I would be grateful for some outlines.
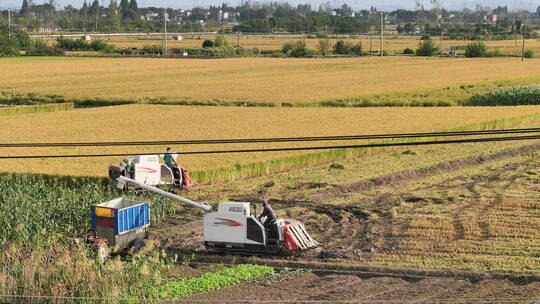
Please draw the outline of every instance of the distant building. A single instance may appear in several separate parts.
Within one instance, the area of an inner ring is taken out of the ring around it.
[[[483,16],[483,20],[489,23],[493,23],[493,24],[497,22],[497,15],[495,14],[491,15],[485,15]]]
[[[1,13],[2,17],[6,19],[9,17],[10,12],[7,10],[2,10]],[[13,12],[11,12],[11,16],[13,17]]]
[[[148,20],[146,21],[151,21],[157,19],[159,19],[159,14],[154,12],[151,12],[144,15],[143,19]]]

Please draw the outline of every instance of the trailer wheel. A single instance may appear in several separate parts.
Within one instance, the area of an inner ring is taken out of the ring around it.
[[[99,262],[103,264],[108,259],[109,253],[109,249],[107,244],[103,243],[96,248],[96,250],[97,258]]]
[[[138,239],[136,240],[135,240],[132,246],[132,252],[135,253],[139,253],[146,245],[146,241],[143,239]]]

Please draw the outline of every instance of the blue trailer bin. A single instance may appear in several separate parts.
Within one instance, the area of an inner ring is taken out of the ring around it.
[[[98,237],[107,239],[108,246],[114,246],[114,250],[119,250],[127,248],[136,240],[146,238],[147,228],[150,224],[150,208],[148,203],[121,198],[119,198],[91,207],[91,221],[92,229],[96,231]]]

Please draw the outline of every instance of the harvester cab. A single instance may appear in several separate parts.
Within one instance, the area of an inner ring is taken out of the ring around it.
[[[121,164],[110,164],[108,168],[109,176],[109,183],[111,188],[118,188],[117,179],[121,176],[123,176],[141,183],[152,186],[164,186],[176,189],[188,188],[194,185],[187,172],[184,168],[177,166],[170,166],[160,163],[160,155],[139,155],[137,156],[129,157],[125,158]]]
[[[302,251],[313,249],[321,245],[310,236],[305,227],[300,221],[288,219],[280,219],[270,216],[264,211],[258,216],[255,209],[250,202],[223,202],[218,205],[217,211],[213,212],[210,205],[196,202],[122,176],[117,181],[119,187],[124,187],[124,184],[131,184],[149,191],[184,203],[203,210],[207,213],[203,217],[204,245],[208,250],[221,252],[228,251],[232,252],[256,254],[289,255]]]

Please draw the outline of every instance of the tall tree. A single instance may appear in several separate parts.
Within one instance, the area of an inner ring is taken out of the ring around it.
[[[118,5],[116,1],[117,0],[112,0],[110,1],[109,10],[108,20],[109,26],[110,26],[112,31],[118,31],[120,27],[120,14]]]
[[[93,18],[94,24],[94,29],[97,33],[99,21],[101,13],[100,14],[100,9],[99,0],[94,0],[89,10],[89,15]]]
[[[80,11],[80,13],[81,17],[86,18],[88,16],[88,12],[89,8],[86,0],[84,0],[83,6],[82,7]]]
[[[121,0],[120,5],[120,11],[123,19],[128,18],[130,17],[129,8],[129,0]]]
[[[20,15],[25,16],[27,16],[29,14],[30,10],[29,5],[27,0],[23,0],[22,6],[20,11]]]
[[[100,14],[100,7],[99,0],[94,0],[92,4],[89,9],[89,15],[93,17]]]
[[[136,0],[130,0],[129,7],[130,10],[132,15],[132,18],[136,19],[139,15],[139,10],[138,5]]]

